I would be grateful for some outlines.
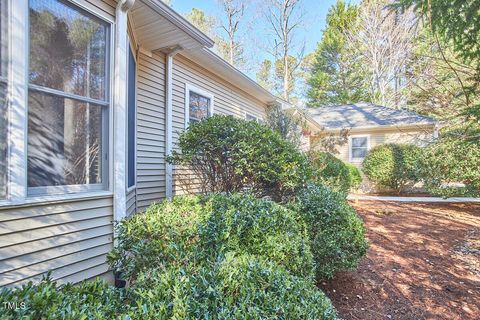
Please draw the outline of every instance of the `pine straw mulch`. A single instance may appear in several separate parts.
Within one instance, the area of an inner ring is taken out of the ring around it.
[[[360,263],[358,270],[337,274],[334,279],[318,284],[331,299],[343,319],[480,319],[480,204],[456,203],[412,203],[373,201],[351,202],[365,221],[370,247],[368,254]]]

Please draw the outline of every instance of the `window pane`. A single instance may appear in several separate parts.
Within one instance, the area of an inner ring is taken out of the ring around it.
[[[367,148],[352,148],[352,158],[358,159],[362,159],[366,157],[367,152]]]
[[[71,93],[102,100],[106,100],[106,67],[108,24],[82,11],[77,10],[57,0],[30,0],[30,71],[29,75],[30,83]]]
[[[367,146],[367,137],[353,137],[352,140],[352,147],[362,147],[366,148]]]
[[[128,149],[127,153],[128,169],[128,177],[127,186],[131,187],[135,185],[135,120],[136,116],[135,105],[135,81],[136,63],[132,52],[130,48],[129,52],[128,87],[128,125],[127,123],[128,131],[128,143],[127,147]]]
[[[87,184],[102,184],[102,107],[59,97],[31,91],[29,95],[28,138],[28,187],[54,186]]]
[[[201,120],[210,116],[209,111],[210,113],[210,99],[194,92],[190,91],[189,96],[190,96],[189,101],[189,105],[190,107],[189,112],[190,122],[193,122]]]

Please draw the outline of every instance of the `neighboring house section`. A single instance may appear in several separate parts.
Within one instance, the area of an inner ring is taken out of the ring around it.
[[[348,141],[336,147],[338,152],[337,157],[346,162],[360,165],[370,149],[378,145],[386,143],[400,143],[424,146],[428,144],[437,136],[437,123],[431,118],[419,115],[410,111],[399,109],[394,109],[367,103],[345,105],[331,106],[315,109],[311,109],[307,111],[310,117],[323,129],[311,135],[310,144],[313,149],[325,135],[339,136],[343,129],[348,130]]]
[[[175,148],[180,132],[192,122],[214,114],[227,114],[250,120],[264,118],[268,105],[283,103],[209,50],[214,42],[160,0],[0,0],[1,51],[0,78],[0,261],[0,286],[17,286],[31,280],[37,281],[50,270],[53,280],[75,282],[101,275],[111,277],[105,257],[114,244],[113,221],[143,210],[153,203],[181,192],[177,182],[183,175],[182,170],[166,163],[166,157]]]

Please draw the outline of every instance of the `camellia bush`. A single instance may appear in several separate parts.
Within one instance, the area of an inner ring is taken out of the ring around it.
[[[316,275],[318,279],[331,278],[335,272],[346,270],[352,270],[356,268],[360,258],[364,256],[367,250],[368,246],[365,236],[365,231],[363,222],[352,207],[348,204],[343,194],[333,191],[325,186],[318,184],[311,184],[299,192],[292,208],[297,211],[307,225],[314,260],[316,268]]]
[[[340,192],[347,193],[358,183],[358,177],[353,175],[357,174],[349,168],[346,163],[337,158],[333,155],[327,152],[317,151],[310,151],[308,157],[312,169],[312,181],[321,183],[327,185],[332,189]]]
[[[246,317],[254,319],[336,319],[336,313],[330,301],[315,285],[313,279],[314,266],[306,225],[296,212],[270,200],[258,199],[248,194],[212,194],[207,196],[183,196],[152,205],[146,212],[131,216],[116,226],[118,233],[118,245],[108,257],[112,268],[120,272],[129,285],[124,289],[116,289],[102,281],[86,282],[78,286],[59,286],[49,281],[14,289],[2,289],[0,296],[3,301],[26,301],[27,309],[8,310],[2,319],[134,319],[142,320],[173,319],[241,319]]]
[[[467,128],[463,127],[453,129],[443,132],[440,139],[426,148],[423,153],[421,164],[421,177],[425,183],[425,186],[428,192],[433,194],[447,197],[452,196],[480,196],[480,128],[477,126],[471,126]],[[456,187],[455,184],[463,184],[465,187]]]
[[[309,177],[309,167],[306,159],[291,142],[287,141],[269,127],[252,121],[247,121],[230,116],[215,115],[196,123],[192,124],[180,135],[178,144],[180,151],[173,153],[167,160],[173,163],[187,167],[198,180],[196,185],[202,193],[215,192],[237,192],[249,190],[258,197],[268,196],[277,201],[283,201],[292,197],[297,189],[303,186]]]
[[[403,144],[383,144],[373,148],[366,157],[363,162],[363,171],[370,181],[374,182],[378,187],[391,189],[399,193],[405,190],[408,185],[419,181],[419,160],[421,156],[421,150],[418,146]]]
[[[193,260],[206,264],[216,260],[227,253],[232,252],[253,254],[270,260],[282,266],[293,274],[310,279],[313,275],[313,260],[305,225],[297,219],[296,213],[272,201],[259,199],[249,194],[213,194],[206,196],[190,196],[176,197],[172,200],[153,205],[143,214],[137,214],[122,221],[118,226],[118,246],[107,256],[113,268],[131,282],[135,280],[138,274],[151,266],[164,265],[184,266]]]

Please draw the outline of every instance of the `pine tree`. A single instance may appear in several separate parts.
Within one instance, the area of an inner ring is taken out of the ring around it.
[[[355,56],[355,51],[348,46],[346,32],[351,30],[354,26],[358,14],[358,10],[357,6],[345,4],[345,1],[340,0],[328,11],[326,28],[315,52],[314,61],[312,69],[308,81],[309,89],[307,93],[309,101],[309,105],[313,107],[318,107],[323,105],[352,103],[362,101],[369,101],[369,95],[364,83],[364,79],[358,60]]]

